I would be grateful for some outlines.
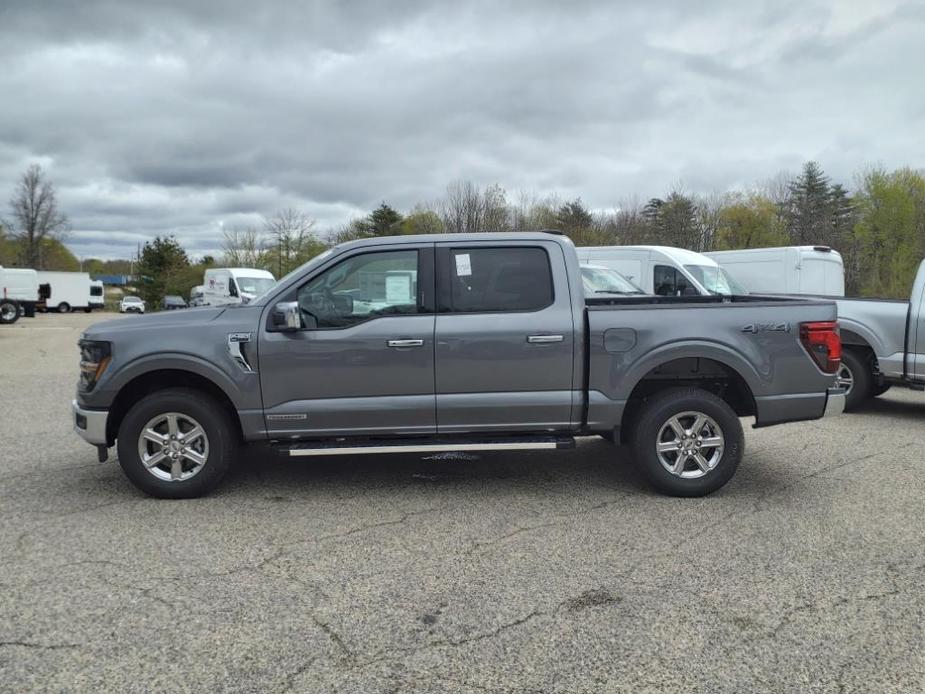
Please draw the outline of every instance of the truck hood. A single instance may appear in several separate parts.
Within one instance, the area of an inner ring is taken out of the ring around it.
[[[157,313],[122,317],[93,324],[84,331],[83,337],[87,339],[97,339],[104,340],[121,333],[150,330],[161,330],[176,327],[180,328],[213,321],[226,311],[226,307],[203,307],[173,311],[165,311]]]

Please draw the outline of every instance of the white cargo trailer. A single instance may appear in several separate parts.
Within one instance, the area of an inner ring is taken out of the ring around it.
[[[38,271],[38,276],[40,287],[44,296],[44,306],[46,310],[66,313],[75,310],[83,310],[87,312],[91,310],[90,290],[91,282],[89,273],[74,272]]]
[[[839,253],[827,246],[793,246],[711,252],[704,254],[718,262],[736,280],[753,293],[801,294],[842,297],[845,293],[843,260]]]

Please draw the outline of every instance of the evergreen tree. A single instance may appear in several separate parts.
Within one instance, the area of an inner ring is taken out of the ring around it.
[[[403,219],[402,215],[397,211],[386,203],[382,202],[377,208],[370,213],[365,221],[365,229],[369,236],[387,236],[401,233],[400,225]]]
[[[177,276],[189,267],[189,260],[185,251],[173,236],[163,237],[158,236],[152,241],[146,242],[141,250],[136,268],[139,293],[151,309],[158,306]]]
[[[789,184],[789,196],[785,216],[788,231],[792,245],[811,245],[828,243],[831,227],[831,191],[828,178],[824,174],[820,166],[815,161],[809,161],[804,165],[802,173]]]

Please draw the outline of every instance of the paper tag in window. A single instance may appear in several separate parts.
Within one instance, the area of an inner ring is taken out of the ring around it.
[[[411,277],[407,275],[398,275],[396,276],[387,276],[385,281],[386,297],[386,302],[390,304],[404,304],[412,302],[411,281]]]
[[[456,270],[457,276],[471,276],[472,272],[471,267],[470,254],[455,254]]]

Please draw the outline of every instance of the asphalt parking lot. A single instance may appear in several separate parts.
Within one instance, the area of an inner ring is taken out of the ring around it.
[[[145,498],[126,481],[115,461],[97,464],[95,451],[71,433],[69,406],[77,373],[76,337],[100,315],[44,315],[0,328],[0,691],[241,691],[378,692],[923,691],[925,680],[925,394],[892,390],[860,414],[746,432],[746,457],[733,482],[710,498],[685,500],[656,496],[635,475],[624,451],[595,438],[583,440],[576,452],[531,452],[448,459],[390,456],[287,461],[257,450],[207,499],[174,502]]]

